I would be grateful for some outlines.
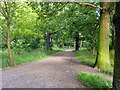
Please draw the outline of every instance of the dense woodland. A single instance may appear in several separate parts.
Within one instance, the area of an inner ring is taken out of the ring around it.
[[[18,64],[22,64],[19,61],[17,64],[17,57],[19,57],[24,54],[29,53],[35,50],[38,50],[43,51],[39,54],[44,53],[51,54],[56,52],[56,48],[60,50],[69,49],[74,49],[75,54],[79,56],[80,56],[80,50],[87,50],[86,54],[87,53],[89,52],[90,56],[90,58],[94,59],[94,60],[93,64],[91,64],[95,69],[99,69],[103,72],[108,72],[112,73],[111,75],[113,75],[113,70],[114,67],[114,72],[113,87],[117,90],[119,89],[120,85],[120,46],[119,48],[120,42],[120,1],[119,3],[113,2],[91,2],[87,3],[81,2],[83,3],[77,2],[9,2],[3,1],[5,2],[0,2],[0,20],[1,18],[0,25],[1,46],[2,62],[2,66],[0,67],[5,67],[14,66]],[[86,61],[87,64],[90,61]],[[35,59],[39,59],[39,56],[38,58]],[[115,51],[115,55],[114,54]]]

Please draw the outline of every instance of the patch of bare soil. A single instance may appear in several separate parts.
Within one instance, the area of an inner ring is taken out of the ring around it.
[[[71,51],[73,50],[65,50],[67,51],[62,51],[50,56],[51,57],[47,58],[41,60],[28,63],[27,63],[23,65],[19,65],[15,67],[2,69],[2,87],[5,88],[82,88],[83,86],[77,78],[76,75],[76,73],[81,72],[85,72],[93,74],[100,74],[108,78],[109,79],[113,79],[109,76],[105,76],[104,74],[100,73],[99,73],[94,69],[91,67],[86,65],[79,61],[80,60],[75,59],[75,54]]]

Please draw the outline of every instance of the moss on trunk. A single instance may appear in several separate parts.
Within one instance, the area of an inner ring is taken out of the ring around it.
[[[101,10],[100,15],[100,28],[98,42],[98,52],[97,50],[98,54],[97,52],[97,57],[95,65],[95,69],[96,68],[104,69],[102,68],[106,69],[105,68],[110,66],[109,53],[109,27],[110,21],[109,6],[109,2],[100,2],[101,7],[106,9]]]

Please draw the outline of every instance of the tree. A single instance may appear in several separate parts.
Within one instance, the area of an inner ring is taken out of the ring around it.
[[[13,60],[13,57],[12,57],[11,46],[10,46],[10,41],[11,41],[10,23],[11,24],[11,20],[13,18],[13,15],[14,15],[14,10],[11,9],[12,6],[15,4],[13,2],[6,2],[6,1],[4,1],[4,4],[2,2],[0,2],[0,8],[2,9],[0,11],[5,18],[5,19],[7,23],[7,29],[6,30],[4,30],[7,33],[7,38],[4,35],[1,34],[1,36],[5,41],[7,41],[8,53],[9,53],[9,59],[12,66],[15,66],[15,64]],[[3,6],[4,5],[4,6]]]
[[[100,28],[98,42],[98,48],[96,61],[95,66],[95,68],[99,68],[102,69],[108,67],[110,67],[109,54],[109,32],[110,18],[110,13],[109,15],[110,11],[109,12],[110,9],[109,2],[100,2],[100,6],[103,8],[100,13]]]
[[[113,18],[114,18],[113,21],[115,25],[115,34],[116,38],[115,43],[115,54],[114,67],[113,83],[113,87],[115,90],[119,90],[120,88],[120,1],[118,2],[116,2],[116,9],[115,14]]]

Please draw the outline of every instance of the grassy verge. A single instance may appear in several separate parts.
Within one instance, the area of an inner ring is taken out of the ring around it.
[[[93,88],[112,88],[112,81],[109,80],[99,75],[94,75],[83,72],[80,73],[79,72],[77,76],[81,82],[82,83],[87,86]]]
[[[51,55],[52,54],[53,54],[57,52],[62,50],[53,50],[49,52],[45,51],[47,50],[41,49],[36,49],[29,52],[27,52],[23,51],[22,53],[16,55],[14,52],[12,53],[14,62],[16,63],[16,65],[22,64],[26,62],[30,62],[39,60],[47,57]],[[0,54],[1,56],[2,54],[2,63],[1,67],[3,68],[6,67],[10,67],[9,59],[8,50],[3,50],[5,51],[1,51]]]
[[[96,58],[96,51],[94,55],[92,55],[92,53],[86,49],[82,48],[84,49],[80,49],[79,51],[74,51],[76,55],[76,59],[78,59],[82,61],[82,62],[88,64],[86,65],[94,66]],[[103,70],[98,70],[98,72],[102,72],[106,74],[113,75],[113,66],[112,68],[113,65],[113,58],[111,58],[111,64],[112,66],[109,68],[107,68]]]
[[[92,55],[91,52],[86,49],[81,49],[78,51],[74,51],[76,55],[76,58],[87,64],[91,66],[94,66],[95,61],[96,57],[96,54]]]

